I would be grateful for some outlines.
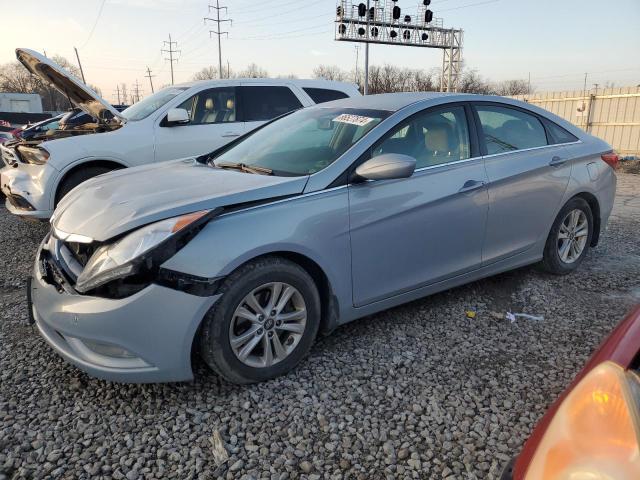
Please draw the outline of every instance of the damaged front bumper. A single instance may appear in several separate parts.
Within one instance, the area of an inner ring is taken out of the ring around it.
[[[61,279],[64,275],[56,271],[56,265],[46,261],[42,247],[38,251],[29,287],[30,313],[44,339],[64,358],[69,362],[93,376],[107,380],[123,382],[162,382],[191,380],[193,376],[191,365],[191,351],[196,332],[203,317],[219,296],[202,297],[156,284],[151,284],[127,298],[113,299],[78,294]]]
[[[4,167],[0,171],[0,189],[6,197],[6,207],[12,214],[39,219],[47,219],[52,215],[53,211],[52,187],[58,174],[54,168],[47,165],[35,165],[20,163],[16,163]]]

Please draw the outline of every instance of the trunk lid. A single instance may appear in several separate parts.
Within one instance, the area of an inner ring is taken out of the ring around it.
[[[26,69],[47,84],[53,87],[68,98],[72,103],[102,123],[107,123],[114,118],[124,121],[124,119],[117,110],[81,81],[50,59],[32,50],[19,48],[15,50],[17,59],[24,65]]]
[[[54,228],[66,233],[86,236],[98,241],[105,241],[140,226],[167,218],[206,209],[242,204],[303,193],[308,177],[277,177],[209,167],[189,159],[120,170],[93,178],[77,187],[64,197],[58,206],[51,221]]]

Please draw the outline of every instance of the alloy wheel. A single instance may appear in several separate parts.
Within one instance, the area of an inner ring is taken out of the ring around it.
[[[574,209],[567,214],[561,223],[559,228],[557,242],[558,254],[562,262],[570,264],[578,260],[586,247],[589,231],[589,226],[586,214],[580,209]]]
[[[307,321],[307,312],[304,299],[300,292],[293,286],[282,282],[272,282],[257,287],[244,297],[234,311],[229,330],[229,339],[232,350],[238,359],[246,365],[256,368],[269,367],[285,359],[295,348],[304,334]]]

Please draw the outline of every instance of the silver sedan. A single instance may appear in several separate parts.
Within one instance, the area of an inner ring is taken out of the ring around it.
[[[305,357],[319,331],[327,332],[346,322],[446,289],[535,262],[551,273],[568,274],[579,266],[590,248],[596,246],[612,209],[616,183],[613,167],[617,160],[609,145],[546,111],[518,101],[498,97],[406,93],[346,99],[300,110],[278,119],[216,151],[203,156],[119,171],[94,178],[67,194],[54,213],[51,231],[39,249],[29,290],[30,311],[42,335],[64,358],[95,376],[113,380],[137,382],[191,380],[191,352],[197,350],[212,369],[227,380],[240,383],[262,381],[288,372]]]

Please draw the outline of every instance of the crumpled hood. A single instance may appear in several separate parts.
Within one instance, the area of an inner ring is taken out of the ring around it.
[[[120,170],[93,178],[77,187],[64,197],[56,209],[51,221],[54,227],[63,232],[86,236],[98,241],[105,241],[137,227],[167,218],[201,210],[263,200],[302,193],[309,177],[280,177],[246,173],[233,170],[214,168],[198,163],[192,158]]]

